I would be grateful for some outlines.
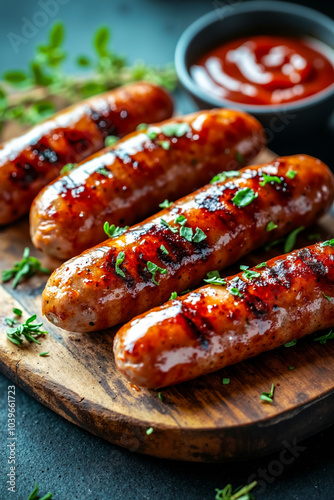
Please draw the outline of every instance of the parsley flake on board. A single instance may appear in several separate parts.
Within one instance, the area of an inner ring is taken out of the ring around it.
[[[243,487],[237,488],[236,490],[232,491],[232,485],[230,484],[227,485],[221,490],[217,488],[215,490],[216,493],[215,500],[254,500],[254,496],[250,492],[254,489],[257,484],[257,481],[253,481],[253,482]]]
[[[230,178],[235,178],[240,177],[240,172],[238,171],[226,171],[228,172],[224,172],[220,173],[213,177],[210,183],[219,182],[223,182]]]
[[[236,206],[240,207],[244,207],[248,205],[258,197],[258,193],[256,193],[250,188],[246,187],[239,190],[236,194],[232,199],[232,201]]]
[[[297,344],[297,340],[295,340],[297,339],[293,340],[284,344],[284,347],[292,347],[296,345]]]
[[[262,392],[261,396],[260,394],[260,399],[263,401],[270,403],[272,403],[273,402],[275,386],[274,383],[273,383],[271,387],[271,391],[269,392]]]
[[[30,250],[27,246],[24,250],[22,259],[19,262],[15,262],[12,269],[2,271],[2,281],[5,282],[9,281],[13,278],[12,288],[15,289],[19,282],[24,279],[28,278],[34,275],[39,272],[50,274],[50,270],[46,268],[42,267],[41,262],[36,258],[30,255]]]
[[[334,339],[334,330],[331,329],[328,333],[320,337],[314,339],[315,341],[319,341],[321,345],[322,344],[326,344],[327,340],[329,340]]]
[[[8,328],[6,332],[8,340],[20,347],[23,342],[22,336],[29,342],[33,342],[40,345],[41,344],[37,339],[39,336],[48,334],[48,332],[44,330],[40,330],[44,323],[34,323],[38,315],[35,314],[30,317],[23,323],[17,324],[16,319],[12,327]]]

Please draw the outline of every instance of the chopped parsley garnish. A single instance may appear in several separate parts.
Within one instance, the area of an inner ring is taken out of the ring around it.
[[[224,285],[226,285],[226,281],[222,278],[221,278],[219,273],[218,270],[214,270],[207,273],[207,278],[203,280],[206,282],[206,283],[223,286]]]
[[[261,187],[265,186],[268,183],[272,182],[276,183],[281,184],[282,180],[277,176],[273,176],[262,173],[263,181],[262,181],[259,183]]]
[[[103,167],[99,168],[95,171],[98,173],[105,176],[106,177],[108,177],[111,173],[110,171]]]
[[[186,227],[182,225],[182,226],[180,229],[180,235],[186,239],[187,241],[192,242],[193,236],[193,229],[188,227]]]
[[[284,347],[292,347],[296,345],[297,344],[297,340],[295,340],[297,339],[293,340],[284,344]]]
[[[233,287],[228,290],[233,296],[237,296],[242,298],[243,296],[239,290],[238,288],[234,287]]]
[[[177,298],[177,292],[172,292],[170,298],[167,300],[173,300]]]
[[[162,208],[168,208],[173,205],[173,202],[169,202],[166,198],[162,203],[159,204],[159,207]]]
[[[110,147],[114,145],[119,139],[119,137],[112,135],[105,137],[105,145],[106,147]]]
[[[261,396],[260,394],[260,399],[263,401],[270,403],[272,403],[273,402],[275,386],[274,383],[273,383],[271,387],[271,391],[269,392],[262,392]]]
[[[288,178],[293,179],[294,179],[297,174],[297,172],[292,170],[288,171],[286,175],[287,175]]]
[[[150,429],[149,427],[146,431],[146,433],[148,436],[152,434],[154,430],[151,426]]]
[[[304,226],[300,226],[302,227],[297,228],[291,232],[288,236],[285,241],[284,248],[284,252],[287,253],[291,251],[294,247],[296,242],[296,238],[299,233],[305,229]]]
[[[237,488],[236,490],[232,491],[232,485],[230,484],[226,485],[223,489],[220,490],[216,488],[215,491],[216,493],[215,500],[254,500],[253,494],[252,496],[250,492],[257,485],[257,481],[253,481],[252,483],[241,488]]]
[[[29,342],[33,342],[40,345],[41,343],[36,339],[42,335],[49,333],[44,330],[40,330],[44,323],[34,323],[38,315],[34,314],[23,323],[17,324],[16,319],[14,326],[7,329],[7,338],[13,343],[20,347],[23,342],[22,336]]]
[[[196,230],[195,235],[193,237],[192,241],[196,243],[198,243],[206,239],[207,237],[207,236],[201,229],[197,227]]]
[[[139,124],[136,128],[136,130],[141,131],[145,130],[149,127],[148,126],[146,123],[143,123]]]
[[[326,295],[327,294],[323,293],[324,298],[326,298],[330,303],[332,299],[331,297]]]
[[[125,258],[125,254],[122,250],[117,256],[116,260],[115,269],[116,273],[125,278],[125,275],[121,268],[119,267],[123,262]]]
[[[320,337],[314,339],[315,341],[319,341],[321,345],[322,344],[326,344],[327,340],[329,340],[334,339],[334,330],[330,330],[328,333]]]
[[[158,392],[158,397],[163,403],[164,400],[162,392]]]
[[[22,310],[21,310],[17,308],[13,308],[13,313],[17,316],[19,317],[22,316]]]
[[[42,267],[41,262],[36,258],[30,255],[30,250],[27,246],[24,250],[22,260],[14,263],[14,265],[12,269],[2,271],[2,281],[5,282],[9,281],[13,278],[12,288],[15,289],[18,284],[22,279],[30,277],[39,272],[50,274],[50,270],[46,268]]]
[[[279,226],[276,224],[272,221],[271,221],[267,224],[266,229],[266,231],[270,232],[271,231],[277,228]]]
[[[160,133],[160,129],[157,127],[151,127],[147,129],[146,135],[147,135],[149,139],[153,140],[157,138],[158,134]]]
[[[236,194],[232,199],[232,201],[236,206],[240,207],[244,207],[248,205],[254,200],[258,197],[258,193],[256,193],[250,188],[246,187],[239,190]]]
[[[334,238],[330,240],[327,240],[321,243],[320,246],[322,247],[329,246],[334,247]]]
[[[75,163],[67,163],[60,171],[60,175],[62,175],[66,174],[72,170],[76,168],[77,164]]]
[[[260,277],[262,275],[260,273],[255,271],[249,270],[249,266],[242,265],[241,264],[240,269],[244,271],[242,275],[245,279],[249,279],[256,278]]]
[[[160,247],[161,251],[165,254],[168,255],[169,253],[165,246],[162,244]]]
[[[45,351],[47,352],[43,352],[39,353],[39,356],[44,357],[44,356],[48,356],[49,355],[49,351]]]
[[[130,226],[120,227],[113,225],[115,224],[109,225],[109,223],[107,222],[105,222],[103,227],[104,231],[109,238],[114,238],[119,236],[123,234],[129,227]]]
[[[161,146],[164,150],[169,150],[171,145],[169,141],[163,140],[159,141],[157,141],[157,144]]]
[[[238,151],[235,153],[235,157],[238,163],[240,164],[244,164],[245,162],[244,156],[239,152]]]
[[[180,122],[182,123],[173,123],[162,126],[161,130],[165,136],[169,137],[181,137],[191,130],[189,124],[184,122]]]
[[[224,386],[225,385],[228,385],[230,382],[230,378],[223,378],[222,382]]]
[[[168,229],[174,233],[177,233],[178,232],[178,228],[170,226],[165,220],[161,218],[160,220],[161,224],[168,228]]]
[[[293,366],[289,366],[289,370],[292,371],[296,368]]]
[[[235,178],[240,176],[240,172],[238,171],[226,171],[228,172],[224,172],[220,173],[213,177],[210,183],[219,182],[223,182],[228,179],[231,178]]]
[[[155,264],[150,261],[148,261],[147,264],[147,269],[152,275],[152,280],[155,285],[158,285],[157,281],[155,280],[155,276],[157,272],[160,272],[162,274],[167,274],[167,269],[162,268]]]
[[[267,267],[267,262],[264,262],[260,263],[258,265],[254,266],[259,269],[265,267]]]
[[[181,225],[185,225],[187,222],[187,220],[185,216],[181,215],[179,215],[175,220],[174,222],[179,224]]]

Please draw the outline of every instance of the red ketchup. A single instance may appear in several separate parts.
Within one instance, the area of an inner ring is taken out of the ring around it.
[[[247,38],[241,38],[225,43],[202,56],[190,69],[191,75],[200,87],[220,98],[240,103],[255,105],[277,105],[299,100],[315,94],[334,84],[334,68],[329,56],[325,55],[326,49],[330,52],[330,48],[311,39],[292,38],[279,36],[260,35]],[[318,47],[323,47],[320,53]]]

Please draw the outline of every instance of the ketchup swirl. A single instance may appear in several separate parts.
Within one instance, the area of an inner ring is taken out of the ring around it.
[[[311,40],[278,36],[266,36],[261,35],[248,38],[241,38],[225,43],[202,56],[190,69],[191,75],[200,87],[220,98],[242,103],[256,105],[278,105],[302,99],[315,94],[328,87],[334,83],[334,69],[333,64],[325,54],[317,50]]]

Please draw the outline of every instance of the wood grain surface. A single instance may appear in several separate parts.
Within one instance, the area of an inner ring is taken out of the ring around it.
[[[334,417],[334,341],[321,345],[311,337],[299,341],[295,347],[278,349],[234,366],[180,385],[162,390],[162,401],[156,391],[139,389],[129,383],[116,371],[113,359],[112,344],[115,330],[85,334],[75,334],[62,331],[44,320],[48,335],[41,339],[42,346],[25,342],[20,349],[6,339],[5,316],[13,317],[12,307],[20,307],[24,312],[23,319],[35,313],[41,318],[41,295],[47,276],[38,274],[13,290],[10,283],[0,286],[1,311],[0,316],[0,370],[14,382],[42,403],[73,423],[111,442],[137,452],[171,459],[201,461],[218,461],[246,459],[268,453],[315,433],[332,424]],[[11,268],[14,262],[21,259],[24,247],[29,245],[33,254],[41,260],[44,266],[54,269],[60,263],[43,256],[31,246],[27,218],[0,231],[1,270]],[[324,216],[318,226],[309,229],[308,234],[320,232],[325,239],[334,234],[334,214]],[[281,246],[267,253],[262,249],[243,259],[243,263],[253,265],[283,252]],[[276,386],[274,404],[260,402],[259,395],[264,391],[269,391],[272,383]],[[305,231],[296,243],[299,247],[310,244]],[[274,155],[267,150],[255,162],[270,160]],[[238,265],[224,271],[225,276],[237,271]],[[39,357],[38,352],[50,351],[49,357]],[[230,378],[230,384],[223,385],[222,378]],[[146,431],[151,427],[154,431],[147,436]]]

